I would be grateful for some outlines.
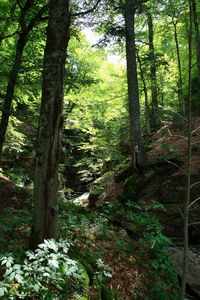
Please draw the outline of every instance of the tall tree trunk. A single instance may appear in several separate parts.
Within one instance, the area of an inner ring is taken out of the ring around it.
[[[184,217],[184,242],[183,263],[182,274],[181,295],[181,300],[185,300],[185,294],[187,278],[188,266],[188,250],[189,246],[188,237],[189,212],[189,208],[191,191],[191,166],[192,144],[192,129],[191,122],[192,124],[191,117],[192,95],[192,2],[193,1],[189,0],[190,14],[189,40],[188,41],[189,50],[188,61],[188,116],[188,147],[187,178],[187,184],[186,182],[187,190],[185,202]]]
[[[47,9],[46,5],[42,7],[34,17],[29,21],[28,25],[25,23],[27,11],[30,9],[33,3],[31,0],[27,0],[24,7],[21,10],[19,21],[21,28],[21,32],[20,32],[16,47],[16,52],[13,66],[10,72],[7,85],[6,94],[4,100],[0,125],[0,161],[1,161],[3,146],[4,142],[10,115],[11,113],[11,109],[14,92],[19,72],[22,60],[24,48],[25,48],[29,34],[32,30],[41,20],[42,16]]]
[[[154,41],[154,34],[153,25],[152,16],[150,12],[147,12],[148,30],[149,47],[150,67],[151,88],[152,98],[152,129],[156,129],[160,127],[161,121],[159,112],[158,101],[157,85],[156,66],[155,60]]]
[[[172,17],[172,21],[174,29],[174,36],[176,47],[177,56],[178,64],[178,71],[179,75],[178,88],[179,106],[179,111],[183,113],[185,116],[185,105],[183,97],[183,85],[182,74],[181,63],[179,47],[178,37],[177,30],[177,20],[175,20],[175,17]]]
[[[199,27],[197,15],[196,4],[195,0],[191,0],[192,10],[193,18],[195,33],[196,47],[197,59],[198,75],[199,85],[200,83],[200,38]]]
[[[35,203],[30,247],[34,248],[46,238],[58,238],[59,234],[58,221],[58,204],[57,200],[58,178],[59,150],[59,138],[62,125],[63,100],[64,84],[64,69],[66,58],[66,52],[69,36],[70,0],[50,0],[49,22],[48,23],[46,47],[45,46],[43,73],[42,94],[40,117],[38,132],[35,165],[34,198]]]
[[[137,55],[137,60],[139,65],[140,75],[143,86],[144,95],[145,101],[145,121],[147,133],[149,134],[151,133],[150,122],[150,112],[148,100],[148,94],[145,78],[140,57],[138,53]]]
[[[136,167],[136,157],[138,165],[144,164],[146,160],[146,156],[142,134],[141,128],[140,117],[139,91],[138,86],[137,66],[136,59],[135,31],[134,29],[135,7],[135,1],[131,0],[126,0],[125,11],[125,16],[126,38],[126,49],[127,71],[128,94],[129,112],[130,132],[130,136],[131,140],[133,161],[133,166]]]

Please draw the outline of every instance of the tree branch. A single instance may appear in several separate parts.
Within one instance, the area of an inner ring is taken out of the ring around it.
[[[195,186],[200,184],[200,180],[199,182],[196,182],[191,185],[190,188],[191,189]]]
[[[43,21],[44,21],[42,17],[42,16],[47,10],[49,6],[50,5],[45,5],[45,6],[41,8],[39,12],[32,18],[27,27],[27,31],[30,32],[32,29],[38,22]]]
[[[192,222],[194,223],[189,223],[188,226],[195,225],[200,225],[200,222]]]
[[[85,15],[94,11],[98,6],[101,1],[102,0],[98,0],[96,4],[95,3],[94,7],[85,11],[77,13],[71,13],[71,16],[78,16]]]
[[[7,38],[14,36],[14,35],[19,33],[18,29],[17,31],[14,32],[10,34],[3,36],[0,35],[0,39],[1,41]]]
[[[193,201],[191,202],[188,208],[190,209],[191,207],[192,206],[197,202],[200,200],[200,197],[197,198]]]

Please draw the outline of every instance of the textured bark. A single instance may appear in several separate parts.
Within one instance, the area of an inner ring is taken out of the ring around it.
[[[150,12],[147,13],[148,31],[149,47],[150,67],[151,88],[152,100],[152,118],[151,116],[152,129],[156,129],[160,127],[161,122],[160,117],[158,105],[157,83],[156,68],[155,58],[154,41],[154,34],[153,25],[152,16]]]
[[[177,57],[178,67],[179,79],[178,84],[178,88],[179,106],[179,111],[183,113],[185,116],[185,105],[183,97],[183,83],[182,76],[181,61],[179,47],[178,37],[177,30],[177,20],[175,20],[175,17],[172,17],[172,21],[174,29],[174,36],[176,47]]]
[[[58,221],[58,205],[57,200],[58,178],[59,148],[59,142],[60,132],[62,125],[63,98],[64,82],[64,69],[66,58],[66,52],[69,36],[69,22],[70,0],[50,0],[50,7],[46,46],[44,56],[42,92],[41,108],[40,115],[35,162],[34,202],[35,204],[31,240],[30,245],[33,249],[46,238],[58,238],[59,234]]]
[[[200,83],[200,37],[199,28],[198,19],[197,15],[196,4],[195,0],[191,0],[192,10],[194,26],[195,33],[196,47],[197,59],[198,75],[199,85]]]
[[[187,190],[185,199],[184,220],[184,241],[183,264],[182,275],[181,292],[181,300],[185,299],[186,284],[187,280],[188,266],[188,261],[189,239],[188,235],[189,213],[189,209],[191,194],[191,175],[192,153],[192,121],[191,117],[192,113],[191,109],[192,105],[192,7],[191,0],[189,0],[189,9],[190,7],[189,14],[190,24],[189,28],[188,45],[189,50],[188,55],[188,111],[188,146],[188,150],[187,173],[187,183],[186,181]]]
[[[130,132],[131,141],[132,149],[133,162],[133,166],[136,167],[136,159],[139,166],[140,165],[144,164],[146,160],[146,156],[145,152],[144,145],[141,128],[140,117],[140,111],[139,96],[138,83],[137,68],[136,57],[135,34],[134,26],[135,10],[135,1],[131,0],[126,0],[125,11],[125,16],[126,38],[126,49],[127,71],[128,95],[129,110]]]
[[[150,112],[148,100],[148,93],[145,79],[144,72],[142,66],[141,60],[139,55],[137,55],[137,60],[139,65],[140,75],[143,86],[144,95],[145,101],[145,118],[146,130],[149,135],[151,133],[150,122]]]
[[[40,20],[41,17],[46,10],[47,7],[45,6],[32,18],[27,26],[26,27],[25,20],[27,11],[29,10],[32,4],[32,1],[27,0],[27,1],[24,7],[21,12],[20,19],[21,32],[20,32],[18,40],[16,46],[16,50],[14,62],[11,70],[9,75],[7,87],[2,110],[2,113],[0,125],[0,159],[1,161],[2,152],[9,120],[9,118],[11,113],[12,99],[13,101],[14,92],[18,76],[22,60],[24,48],[25,48],[27,42],[28,36],[31,31],[37,24]]]

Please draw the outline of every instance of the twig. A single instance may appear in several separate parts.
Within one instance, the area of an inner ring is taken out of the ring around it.
[[[200,200],[200,197],[197,198],[193,201],[190,203],[188,208],[190,209],[190,207]]]
[[[97,7],[101,1],[102,0],[98,0],[96,4],[95,4],[93,8],[89,9],[86,11],[81,12],[77,13],[71,13],[71,16],[78,16],[87,14],[93,12]]]
[[[200,160],[196,160],[198,161],[191,162],[191,165],[196,163],[199,162],[200,162]]]
[[[181,216],[184,218],[184,215],[181,209],[179,207],[178,210]]]
[[[196,185],[200,184],[200,181],[198,182],[193,183],[190,187],[190,189],[194,187]]]
[[[173,165],[179,169],[181,169],[181,167],[174,163],[168,160],[165,161]]]
[[[189,223],[188,226],[195,225],[200,225],[200,222],[192,222],[194,223]]]
[[[199,130],[200,128],[200,126],[198,127],[191,132],[191,134],[192,134]]]
[[[187,140],[187,137],[180,135],[175,135],[171,133],[169,127],[168,129],[169,135],[173,137],[179,137],[184,139]]]

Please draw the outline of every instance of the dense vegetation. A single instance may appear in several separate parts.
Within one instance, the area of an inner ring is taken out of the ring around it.
[[[0,187],[1,199],[0,219],[1,223],[0,244],[0,299],[118,299],[138,299],[159,300],[184,299],[186,281],[183,273],[181,293],[172,262],[169,258],[169,247],[173,245],[169,225],[179,228],[182,237],[185,231],[185,254],[188,247],[188,222],[192,223],[190,239],[194,236],[199,238],[195,224],[199,221],[198,204],[199,182],[198,178],[200,170],[194,165],[198,158],[198,144],[200,104],[200,4],[195,0],[148,0],[89,0],[56,0],[3,0],[0,4],[0,60],[1,66],[0,79]],[[176,176],[180,193],[172,185]],[[188,206],[195,206],[190,215]],[[95,33],[94,42],[88,42]],[[185,217],[185,229],[183,220],[181,214]],[[184,265],[187,269],[187,260]]]

